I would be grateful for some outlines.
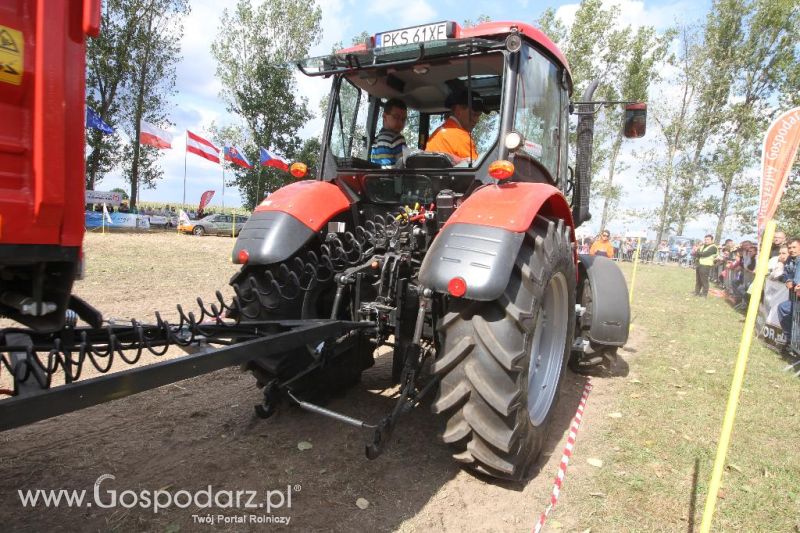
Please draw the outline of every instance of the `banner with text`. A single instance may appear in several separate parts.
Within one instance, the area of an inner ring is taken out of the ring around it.
[[[768,129],[764,141],[762,152],[762,177],[760,185],[760,199],[757,224],[758,234],[762,232],[767,221],[773,217],[783,194],[789,172],[794,164],[800,140],[800,106],[780,115]]]

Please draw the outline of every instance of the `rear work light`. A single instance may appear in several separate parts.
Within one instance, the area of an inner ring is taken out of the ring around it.
[[[467,287],[466,283],[464,279],[460,277],[453,277],[448,284],[448,291],[450,295],[460,298],[466,293]]]

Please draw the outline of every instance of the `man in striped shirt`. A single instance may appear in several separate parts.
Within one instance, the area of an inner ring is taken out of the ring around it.
[[[407,106],[403,101],[394,98],[387,101],[384,107],[383,118],[383,126],[374,141],[370,153],[370,162],[385,166],[394,166],[402,156],[403,149],[406,145],[405,137],[401,134],[407,119]]]

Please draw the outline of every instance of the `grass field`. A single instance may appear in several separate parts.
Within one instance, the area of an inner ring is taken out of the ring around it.
[[[564,512],[590,516],[602,531],[664,531],[691,530],[699,526],[744,319],[720,298],[701,299],[689,294],[693,286],[694,270],[646,265],[638,270],[633,307],[635,353],[620,351],[630,365],[630,374],[604,391],[605,412],[588,421],[588,438],[577,443],[581,455],[601,459],[604,465],[589,476],[571,476],[563,503]],[[800,428],[800,381],[783,370],[787,363],[779,356],[754,340],[714,523],[716,531],[795,531],[800,525],[800,456],[797,451]],[[630,280],[631,264],[623,264],[623,269]]]
[[[522,489],[490,484],[455,468],[446,449],[433,441],[432,416],[425,409],[413,414],[387,456],[378,461],[364,461],[360,441],[348,450],[349,430],[326,419],[291,416],[259,423],[253,422],[248,404],[258,396],[249,378],[231,371],[218,373],[47,422],[2,434],[7,461],[1,469],[9,492],[35,482],[47,487],[74,486],[76,477],[89,486],[94,478],[74,473],[102,467],[88,458],[114,456],[118,477],[165,485],[192,471],[197,479],[216,476],[220,483],[234,483],[247,472],[255,480],[287,472],[296,479],[308,479],[308,490],[297,516],[300,530],[329,530],[332,523],[354,519],[349,530],[529,531],[546,503],[565,433],[538,477]],[[620,376],[596,377],[561,498],[545,529],[556,531],[692,531],[699,526],[744,317],[719,298],[698,299],[690,295],[694,273],[689,269],[644,265],[638,270],[633,307],[634,324],[629,345],[619,352],[629,369]],[[715,531],[796,531],[800,525],[800,457],[798,453],[800,380],[783,371],[785,360],[754,341],[714,524]],[[230,263],[231,238],[154,234],[91,234],[86,237],[87,276],[74,290],[99,308],[107,318],[153,320],[155,310],[172,319],[176,302],[190,309],[196,296],[211,299],[218,288],[229,298],[228,278],[238,269]],[[28,524],[28,529],[76,523],[81,513],[26,514],[9,498],[3,523]],[[160,530],[173,522],[191,525],[191,519],[176,512],[163,518],[129,512],[115,528]],[[346,412],[380,408],[366,390],[337,404]],[[144,445],[155,453],[168,449],[173,459],[143,464],[127,457]],[[65,440],[88,453],[86,463],[65,457],[58,451]],[[313,439],[316,456],[297,456],[294,440]],[[356,511],[349,499],[365,493],[374,504],[369,511]],[[124,432],[130,424],[150,424],[142,435]],[[94,528],[115,517],[99,515],[86,522]],[[54,461],[67,461],[61,470],[39,468]],[[567,382],[574,390],[581,378],[568,373]],[[71,424],[84,424],[86,434],[73,432]],[[187,408],[203,415],[180,418]],[[623,273],[630,279],[631,264],[622,264]],[[591,466],[588,459],[601,459],[602,466]],[[112,430],[94,435],[93,427]],[[567,422],[575,408],[561,417]]]

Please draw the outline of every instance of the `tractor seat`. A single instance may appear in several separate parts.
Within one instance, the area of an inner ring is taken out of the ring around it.
[[[416,152],[406,157],[405,162],[405,168],[409,169],[432,168],[451,168],[454,166],[454,162],[447,153],[436,152]]]

